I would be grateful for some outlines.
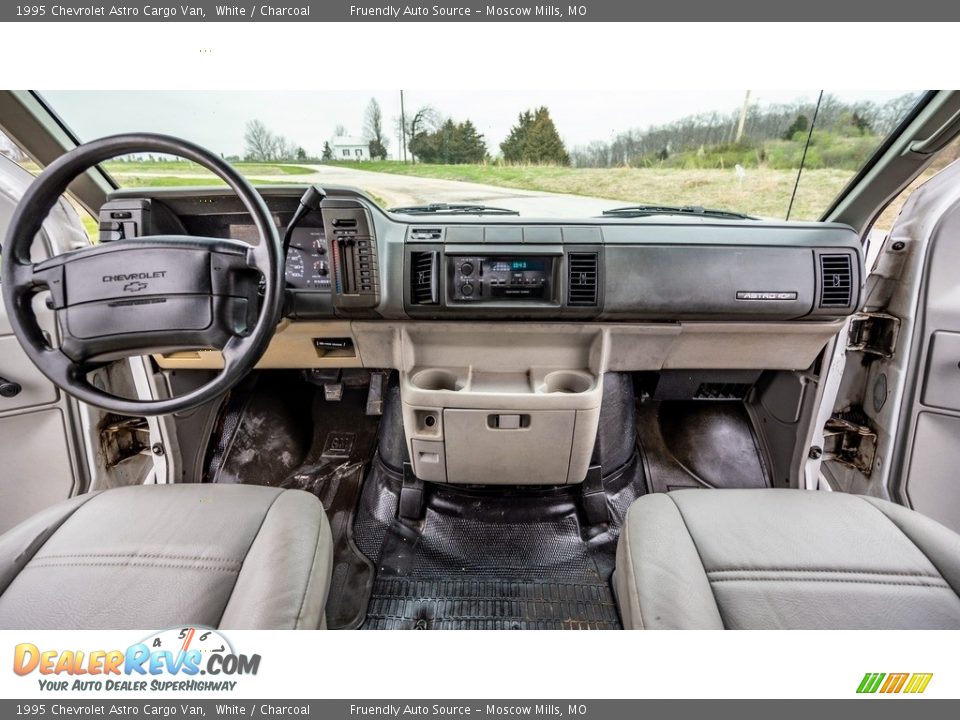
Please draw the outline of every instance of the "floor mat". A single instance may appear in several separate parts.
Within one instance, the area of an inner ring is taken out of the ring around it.
[[[368,608],[364,629],[480,629],[493,630],[516,629],[616,629],[621,628],[615,603],[608,583],[578,583],[503,577],[494,579],[487,576],[458,575],[423,579],[383,578],[376,581]]]
[[[579,488],[570,487],[509,490],[427,486],[427,511],[421,523],[401,522],[394,517],[401,476],[377,462],[366,482],[354,531],[358,546],[377,563],[377,574],[363,629],[615,629],[621,627],[610,585],[616,542],[625,509],[644,489],[640,460],[635,458],[605,481],[612,522],[597,528],[585,527],[578,506]]]
[[[237,429],[216,475],[218,482],[239,482],[301,489],[315,494],[322,502],[330,524],[334,545],[333,571],[326,609],[327,625],[330,629],[357,628],[363,622],[375,575],[373,563],[356,547],[353,537],[354,518],[365,474],[375,451],[380,417],[366,415],[367,385],[344,385],[341,401],[326,401],[323,389],[302,383],[280,383],[268,375],[252,395],[237,424]]]
[[[637,434],[645,465],[645,472],[651,492],[666,492],[682,488],[770,488],[770,474],[750,417],[743,403],[731,401],[646,401],[640,403],[637,412]]]

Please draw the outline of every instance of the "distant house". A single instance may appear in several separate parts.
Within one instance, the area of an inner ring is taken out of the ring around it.
[[[330,141],[330,145],[334,160],[343,161],[349,160],[358,161],[370,160],[369,146],[369,142],[363,138],[347,136],[339,136],[334,138]]]

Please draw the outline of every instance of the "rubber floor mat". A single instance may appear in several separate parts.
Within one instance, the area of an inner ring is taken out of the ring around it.
[[[429,489],[425,519],[417,524],[391,519],[381,531],[376,577],[363,628],[368,629],[615,629],[621,627],[609,583],[619,518],[600,534],[587,533],[577,508],[575,488],[510,493],[436,486]],[[379,509],[395,485],[382,470],[369,476],[365,494],[376,492],[380,499],[372,508]],[[358,543],[371,549],[363,537],[379,524],[361,510]]]
[[[484,576],[460,575],[425,579],[381,578],[376,581],[368,607],[365,629],[414,629],[433,630],[476,629],[480,630],[531,629],[620,629],[620,624],[614,600],[608,583],[579,583],[517,578],[491,578]]]

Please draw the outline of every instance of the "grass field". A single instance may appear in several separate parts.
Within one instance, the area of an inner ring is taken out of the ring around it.
[[[748,171],[741,182],[733,170],[632,168],[593,169],[550,166],[450,165],[408,164],[389,161],[343,164],[347,167],[371,171],[486,184],[502,187],[608,198],[633,203],[693,204],[735,210],[767,217],[784,217],[796,177],[795,171],[760,168]],[[795,219],[816,219],[854,174],[845,170],[825,169],[804,171],[791,217]]]
[[[104,162],[103,167],[112,175],[138,175],[142,174],[171,175],[209,174],[206,170],[194,163],[188,161],[168,160],[133,160],[129,161],[121,160]],[[268,175],[304,175],[313,172],[308,168],[298,165],[271,163],[236,162],[231,164],[243,174]]]

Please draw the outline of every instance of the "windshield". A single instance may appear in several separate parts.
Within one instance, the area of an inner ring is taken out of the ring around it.
[[[787,90],[765,91],[640,92],[570,91],[440,92],[387,90],[362,92],[44,92],[45,99],[82,141],[120,132],[144,131],[171,134],[200,144],[230,160],[254,183],[344,185],[363,189],[381,206],[418,214],[450,212],[449,207],[491,206],[527,217],[592,217],[625,206],[656,207],[640,215],[684,213],[720,218],[740,214],[773,219],[793,219],[817,219],[888,134],[916,105],[920,92]],[[219,181],[195,165],[162,157],[136,156],[105,163],[104,168],[120,187],[211,185]]]

